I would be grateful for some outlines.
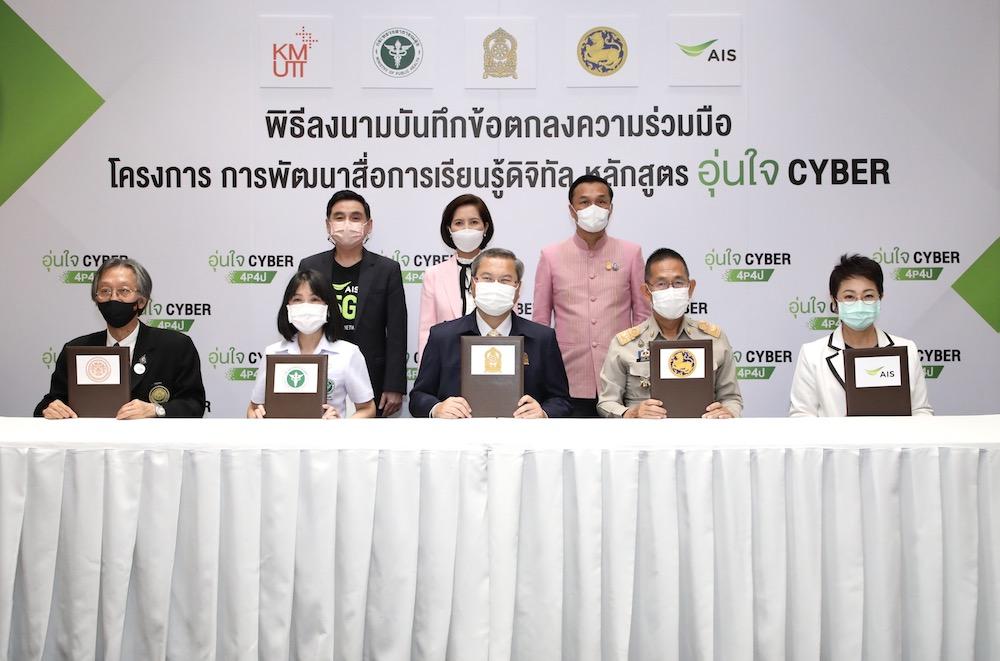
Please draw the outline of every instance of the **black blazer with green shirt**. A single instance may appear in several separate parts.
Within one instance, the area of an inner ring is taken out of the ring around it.
[[[396,261],[363,249],[359,277],[358,298],[353,341],[359,348],[365,359],[374,393],[375,403],[378,407],[383,391],[406,393],[406,377],[407,311],[400,266]],[[316,270],[332,287],[333,279],[334,248],[305,258],[299,263],[299,270]]]
[[[187,335],[174,330],[154,328],[140,322],[129,373],[131,398],[149,402],[149,393],[154,387],[161,386],[167,389],[169,398],[163,405],[167,417],[203,417],[206,406],[205,391],[202,380],[200,358],[192,340]],[[68,394],[68,382],[67,359],[65,346],[106,346],[107,331],[103,330],[70,340],[59,353],[51,378],[50,390],[35,407],[34,416],[40,418],[44,409],[57,398],[67,404]],[[136,374],[135,365],[142,363],[146,370],[141,374]]]

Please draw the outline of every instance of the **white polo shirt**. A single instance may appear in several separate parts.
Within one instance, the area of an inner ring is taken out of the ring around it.
[[[372,400],[374,396],[365,360],[357,346],[344,340],[338,340],[332,343],[323,335],[314,355],[326,354],[328,358],[327,403],[334,407],[342,418],[345,414],[345,397],[349,397],[354,404],[362,404]],[[283,340],[268,346],[265,350],[265,355],[302,355],[297,340],[297,336],[293,336],[292,340]],[[258,369],[251,399],[252,403],[265,404],[265,390],[266,366]]]

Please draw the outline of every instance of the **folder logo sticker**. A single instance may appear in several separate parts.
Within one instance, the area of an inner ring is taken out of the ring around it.
[[[305,67],[309,60],[309,52],[311,47],[318,42],[312,33],[306,30],[306,26],[302,26],[295,34],[299,41],[298,46],[294,43],[272,43],[272,73],[277,78],[301,78],[305,76]]]
[[[373,59],[380,72],[387,76],[399,78],[408,76],[418,69],[423,59],[423,46],[417,35],[411,31],[404,28],[391,28],[381,33],[376,39],[373,45]]]
[[[673,352],[669,357],[668,362],[668,366],[672,374],[680,378],[685,378],[694,373],[697,366],[697,359],[691,351],[685,349],[681,349]]]
[[[512,35],[501,28],[499,28],[484,38],[483,45],[484,57],[483,80],[491,77],[498,78],[510,77],[517,80],[517,41]]]
[[[298,369],[293,369],[288,371],[286,378],[287,383],[291,388],[296,389],[300,388],[305,383],[305,375],[303,371]]]
[[[502,374],[502,356],[499,350],[495,347],[491,347],[485,352],[484,361],[484,372],[488,374]]]
[[[86,363],[86,373],[90,380],[96,383],[102,383],[108,380],[111,373],[111,364],[106,358],[99,356],[94,356]]]
[[[586,32],[580,39],[577,46],[577,55],[580,65],[589,73],[596,76],[610,76],[616,73],[624,67],[628,53],[626,39],[616,30],[609,27],[596,27]]]

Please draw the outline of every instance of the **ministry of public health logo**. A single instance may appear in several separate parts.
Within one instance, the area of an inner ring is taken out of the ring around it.
[[[286,378],[286,382],[288,386],[294,389],[300,388],[303,384],[305,380],[305,373],[299,369],[293,369],[288,371]]]
[[[604,26],[593,28],[584,33],[577,44],[577,58],[581,66],[590,74],[603,77],[613,75],[622,69],[626,63],[628,52],[627,43],[622,34],[613,28]]]
[[[418,36],[413,32],[405,28],[396,27],[383,31],[375,40],[373,47],[373,59],[378,70],[385,75],[395,78],[403,78],[415,72],[419,67],[423,58],[423,46]]]

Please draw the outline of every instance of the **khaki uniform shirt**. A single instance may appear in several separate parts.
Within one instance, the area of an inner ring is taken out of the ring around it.
[[[617,334],[612,340],[600,374],[601,381],[597,407],[598,413],[604,417],[622,417],[627,409],[650,398],[650,364],[648,353],[642,355],[643,349],[648,349],[650,341],[658,339],[673,339],[663,337],[654,316],[644,322]],[[711,340],[713,352],[715,401],[721,402],[735,417],[740,416],[743,408],[742,398],[736,376],[735,363],[730,342],[718,326],[704,321],[698,321],[685,316],[677,339]],[[665,402],[665,407],[669,411],[669,402]]]

